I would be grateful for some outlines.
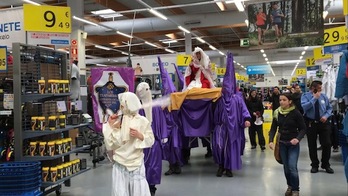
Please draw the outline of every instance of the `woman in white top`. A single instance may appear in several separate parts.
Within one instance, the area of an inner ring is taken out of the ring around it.
[[[114,153],[112,157],[114,162],[112,174],[112,196],[150,196],[150,192],[148,184],[146,180],[144,162],[144,158],[143,149],[151,147],[154,143],[154,137],[150,122],[144,117],[139,115],[138,112],[141,107],[141,103],[135,94],[130,92],[119,94],[120,108],[122,113],[119,117],[116,113],[110,117],[108,123],[103,124],[103,131],[106,148]]]

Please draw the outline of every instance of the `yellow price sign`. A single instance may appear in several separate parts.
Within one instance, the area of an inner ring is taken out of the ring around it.
[[[291,80],[291,82],[295,82],[299,80],[298,79],[297,77],[292,77]]]
[[[180,66],[188,66],[191,62],[191,57],[192,59],[191,55],[184,55],[181,54],[177,55],[177,65]]]
[[[323,47],[319,47],[321,48],[314,48],[313,50],[313,54],[314,60],[324,59],[331,58],[332,58],[332,54],[323,54]]]
[[[308,57],[310,58],[306,58],[306,66],[314,66],[315,65],[315,61],[314,57]]]
[[[226,68],[217,68],[217,75],[225,75],[226,71]]]
[[[211,63],[211,67],[212,71],[214,71],[216,67],[216,64],[215,63]]]
[[[0,71],[6,71],[7,69],[7,47],[5,46],[0,46]]]
[[[327,29],[324,30],[324,46],[330,46],[335,45],[346,44],[348,41],[348,30],[346,26],[342,26],[340,27],[339,27]]]
[[[343,11],[344,15],[348,15],[348,0],[343,0]]]
[[[299,76],[306,76],[306,68],[299,68],[301,69],[296,69],[296,75]]]
[[[71,33],[71,11],[70,7],[48,6],[40,5],[42,6],[37,6],[28,4],[24,4],[24,29],[27,31],[49,32],[62,33]]]

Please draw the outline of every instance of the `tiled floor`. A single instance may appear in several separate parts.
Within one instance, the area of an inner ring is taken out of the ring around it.
[[[215,176],[217,168],[212,159],[204,159],[205,149],[199,148],[192,150],[190,165],[184,166],[183,171],[181,175],[163,176],[161,185],[158,185],[157,196],[257,196],[283,196],[286,189],[286,184],[282,166],[275,161],[273,157],[273,151],[268,149],[264,152],[261,152],[260,148],[253,150],[250,149],[250,145],[248,142],[243,159],[243,169],[239,171],[233,171],[234,177],[232,178],[223,177],[219,178]],[[300,177],[300,195],[305,196],[348,196],[348,191],[347,184],[345,179],[343,165],[341,159],[341,153],[332,153],[331,165],[336,174],[327,174],[322,169],[319,173],[313,174],[309,173],[310,167],[306,137],[301,144],[301,153],[298,166]],[[94,169],[72,179],[72,187],[63,187],[62,192],[62,196],[107,196],[111,195],[111,174],[112,166],[105,161]],[[163,173],[168,169],[168,162],[163,162]],[[80,154],[79,157],[85,157],[91,159],[87,154]],[[90,160],[88,165],[92,165]]]

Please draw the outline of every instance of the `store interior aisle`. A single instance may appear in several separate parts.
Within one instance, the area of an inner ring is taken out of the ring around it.
[[[216,177],[217,166],[214,163],[212,158],[204,159],[205,149],[201,148],[193,149],[191,157],[190,164],[183,167],[181,175],[162,176],[162,184],[157,187],[156,196],[213,196],[217,195],[222,196],[254,196],[258,195],[271,196],[282,196],[287,188],[284,176],[282,166],[275,161],[273,157],[273,152],[267,148],[263,153],[259,148],[251,150],[248,142],[246,148],[243,158],[243,169],[240,171],[233,171],[234,177],[230,178],[224,176],[220,178]],[[301,152],[298,166],[300,178],[300,195],[307,196],[343,196],[348,195],[348,188],[345,179],[343,166],[340,153],[332,153],[331,164],[336,174],[327,174],[321,169],[319,173],[313,174],[310,173],[310,165],[306,137],[301,141]],[[63,187],[62,192],[62,196],[107,196],[111,195],[111,174],[112,166],[105,161],[101,164],[98,164],[96,169],[91,170],[82,175],[76,177],[72,179],[73,187]],[[168,168],[168,163],[163,161],[163,174]],[[84,157],[90,159],[87,154],[79,154],[79,157]],[[92,162],[88,160],[89,165]]]

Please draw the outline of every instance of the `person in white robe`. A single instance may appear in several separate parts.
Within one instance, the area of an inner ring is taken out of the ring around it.
[[[149,186],[146,180],[144,162],[144,156],[143,149],[151,147],[154,143],[154,136],[152,131],[151,124],[145,117],[139,115],[138,112],[142,106],[137,96],[134,93],[126,92],[118,95],[120,103],[120,112],[111,116],[108,121],[108,122],[103,125],[103,129],[104,139],[107,150],[114,152],[112,156],[113,161],[112,180],[112,196],[150,196]]]

